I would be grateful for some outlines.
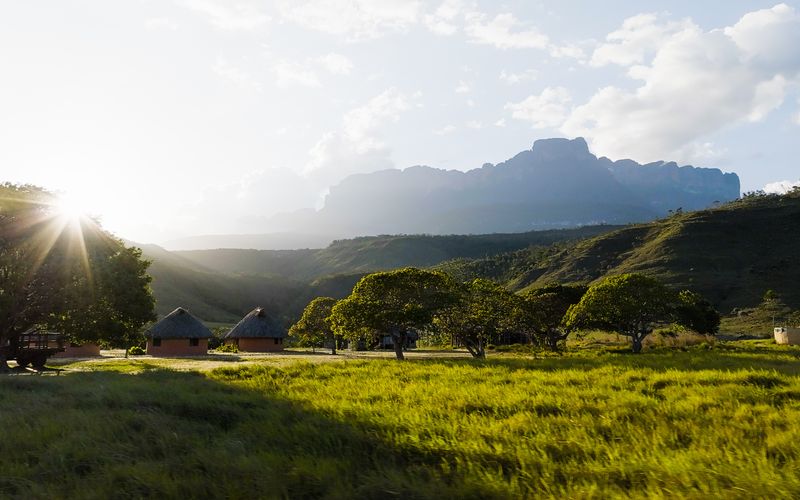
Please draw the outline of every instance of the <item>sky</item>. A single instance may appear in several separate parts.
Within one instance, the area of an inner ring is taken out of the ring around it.
[[[323,205],[326,189],[352,173],[420,165],[465,170],[503,161],[546,137],[585,137],[595,155],[643,162],[667,160],[739,173],[743,190],[779,190],[800,182],[796,150],[800,131],[800,1],[707,0],[581,2],[577,1],[363,0],[0,0],[0,181],[35,184],[64,193],[65,199],[102,218],[103,226],[122,237],[145,243],[199,234],[262,233],[253,217]]]

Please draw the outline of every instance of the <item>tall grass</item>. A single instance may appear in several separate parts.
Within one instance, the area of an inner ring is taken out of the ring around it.
[[[795,424],[800,417],[800,349],[779,349],[755,342],[661,351],[636,356],[599,349],[541,358],[505,358],[483,361],[470,360],[364,361],[321,364],[298,363],[278,368],[263,365],[227,366],[206,374],[173,372],[135,361],[97,364],[116,371],[84,372],[58,377],[8,377],[0,381],[0,496],[109,498],[156,497],[506,498],[532,496],[581,498],[694,496],[790,498],[800,496],[800,432]]]

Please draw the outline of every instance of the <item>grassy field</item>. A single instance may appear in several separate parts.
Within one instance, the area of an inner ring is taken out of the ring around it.
[[[800,348],[775,346],[763,341],[702,344],[680,348],[656,347],[641,356],[598,345],[578,346],[565,355],[497,356],[486,361],[421,357],[403,362],[378,358],[320,363],[252,359],[247,363],[231,362],[210,371],[172,371],[168,361],[120,360],[66,364],[60,376],[6,376],[0,378],[0,497],[21,498],[211,498],[447,498],[568,497],[572,498],[657,497],[797,498],[800,491]]]

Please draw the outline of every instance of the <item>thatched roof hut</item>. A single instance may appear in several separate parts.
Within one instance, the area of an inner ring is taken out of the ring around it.
[[[173,339],[181,339],[190,338],[207,339],[213,336],[211,331],[199,320],[185,309],[178,307],[155,324],[144,335],[150,338]]]
[[[241,351],[260,352],[278,351],[283,349],[283,340],[287,335],[286,330],[261,307],[257,307],[247,315],[224,336],[225,344],[235,344]]]

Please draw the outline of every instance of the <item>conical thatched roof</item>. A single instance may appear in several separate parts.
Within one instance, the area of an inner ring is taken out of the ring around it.
[[[267,315],[266,311],[263,308],[259,307],[249,313],[235,326],[225,335],[225,338],[282,338],[287,336],[286,332],[274,319]]]
[[[212,332],[195,317],[186,310],[180,307],[178,307],[155,324],[145,333],[146,337],[167,339],[190,338],[212,338]]]

